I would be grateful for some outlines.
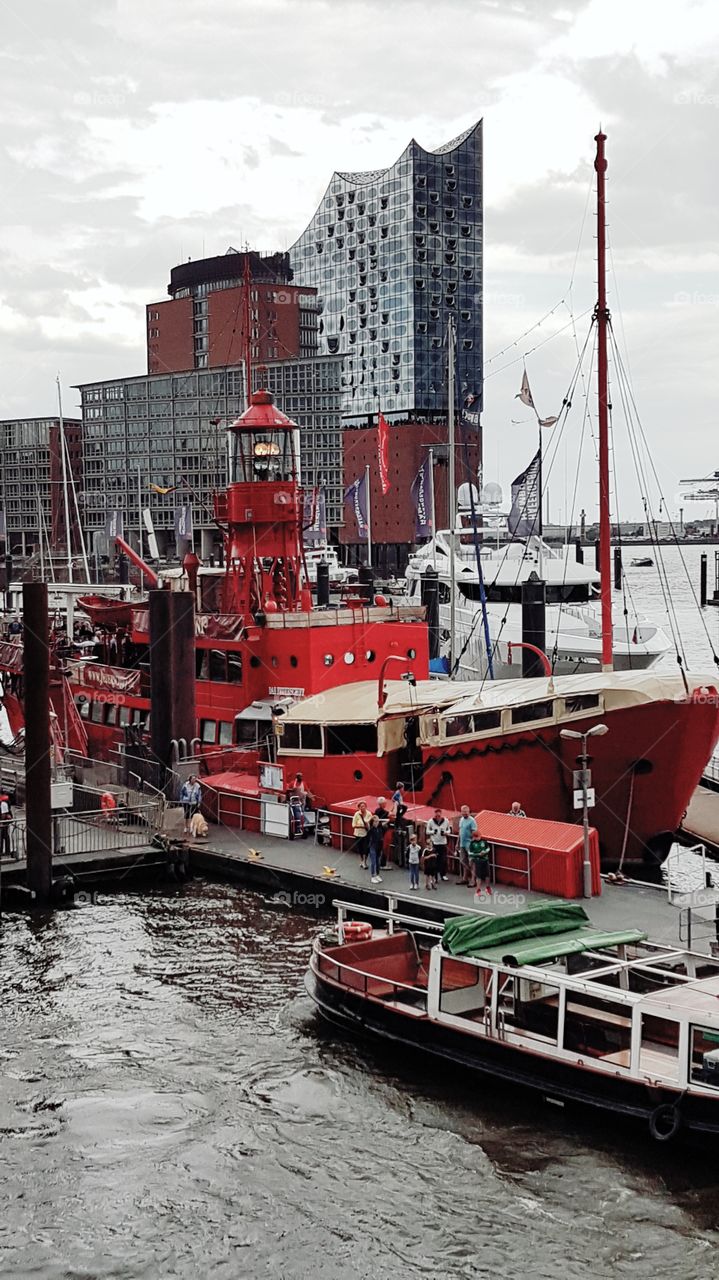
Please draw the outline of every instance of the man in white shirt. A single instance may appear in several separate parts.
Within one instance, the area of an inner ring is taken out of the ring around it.
[[[448,837],[451,832],[451,824],[443,815],[441,809],[436,808],[433,817],[426,823],[426,836],[432,846],[437,859],[437,874],[442,880],[447,881],[447,843]]]
[[[527,817],[519,801],[513,801],[508,812],[508,816],[513,816],[523,818]]]

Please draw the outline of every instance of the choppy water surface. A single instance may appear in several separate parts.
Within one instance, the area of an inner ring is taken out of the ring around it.
[[[134,1278],[341,1277],[560,1277],[707,1278],[716,1274],[719,1217],[717,1160],[671,1155],[627,1135],[610,1135],[607,1120],[591,1127],[535,1102],[378,1049],[338,1038],[319,1023],[301,984],[315,923],[266,905],[251,894],[199,882],[176,894],[127,895],[37,919],[5,918],[0,936],[2,1100],[0,1104],[0,1270],[10,1277]]]

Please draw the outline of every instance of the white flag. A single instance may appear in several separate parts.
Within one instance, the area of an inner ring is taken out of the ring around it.
[[[514,397],[519,399],[523,404],[533,409],[535,408],[528,380],[526,369],[525,369],[523,374],[520,392]]]

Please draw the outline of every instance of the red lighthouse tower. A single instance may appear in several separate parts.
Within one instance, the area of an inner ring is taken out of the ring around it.
[[[259,614],[304,612],[311,608],[311,597],[302,584],[302,534],[303,496],[298,480],[297,444],[299,427],[275,406],[270,393],[261,389],[252,395],[249,407],[230,427],[230,482],[226,491],[215,498],[216,519],[226,527],[226,572],[222,595],[223,612],[238,614],[248,621]]]

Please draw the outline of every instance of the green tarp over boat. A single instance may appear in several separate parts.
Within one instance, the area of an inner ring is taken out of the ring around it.
[[[445,922],[442,941],[443,948],[453,956],[463,955],[519,965],[540,963],[559,956],[640,941],[647,935],[636,929],[617,932],[599,931],[593,927],[583,907],[577,903],[561,902],[530,907],[523,911],[502,917],[459,916]]]

